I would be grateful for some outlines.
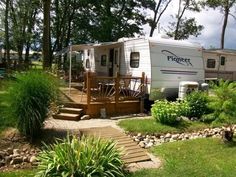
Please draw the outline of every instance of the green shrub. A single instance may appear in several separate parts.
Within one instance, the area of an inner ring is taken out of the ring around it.
[[[187,104],[188,104],[190,109],[187,115],[185,116],[192,118],[190,117],[194,117],[201,118],[203,114],[209,113],[209,110],[208,105],[209,101],[207,93],[203,92],[193,92],[186,96],[185,100]]]
[[[38,169],[39,170],[36,176],[41,177],[41,176],[46,177],[56,176],[71,177],[71,176],[78,177],[117,177],[124,176],[123,167],[123,162],[121,161],[120,152],[115,149],[115,144],[111,141],[106,141],[99,138],[91,137],[82,137],[80,141],[74,136],[71,140],[68,135],[67,139],[61,141],[61,142],[57,141],[54,145],[48,146],[40,153],[38,158],[40,162]]]
[[[212,87],[213,94],[212,95],[210,98],[210,101],[209,106],[213,111],[214,112],[208,116],[210,116],[215,118],[215,123],[217,123],[217,122],[229,124],[234,123],[236,122],[236,83],[234,82],[232,82],[220,80],[218,84],[214,84]]]
[[[191,109],[190,111],[190,107],[187,101],[186,100],[182,100],[176,103],[177,104],[179,108],[180,114],[182,116],[188,117],[188,114],[189,116]]]
[[[8,93],[8,97],[10,105],[8,112],[17,122],[17,126],[20,132],[25,135],[31,138],[31,140],[37,136],[38,136],[43,125],[43,123],[48,113],[48,109],[51,101],[55,99],[57,95],[57,87],[55,83],[51,77],[44,73],[35,71],[31,71],[26,73],[17,75],[16,78],[17,81],[12,84],[9,88]]]
[[[152,105],[151,112],[153,117],[159,122],[163,124],[172,125],[176,124],[178,122],[178,118],[181,116],[181,112],[180,108],[179,103],[175,102],[168,102],[167,100],[163,100],[163,101],[158,100]]]

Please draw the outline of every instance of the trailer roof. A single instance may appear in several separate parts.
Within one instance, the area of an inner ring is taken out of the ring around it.
[[[236,50],[232,49],[204,49],[204,52],[212,53],[221,54],[225,54],[226,55],[227,54],[232,55],[236,55]]]
[[[195,42],[191,42],[182,40],[175,40],[168,38],[164,36],[158,36],[156,37],[148,37],[132,38],[121,38],[117,41],[124,42],[128,41],[143,40],[147,40],[151,43],[170,45],[181,46],[193,48],[202,48],[202,45],[201,47],[200,43]]]

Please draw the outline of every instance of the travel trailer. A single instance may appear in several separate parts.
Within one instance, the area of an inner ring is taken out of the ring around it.
[[[168,39],[156,38],[121,38],[116,42],[112,42],[96,44],[91,44],[70,46],[67,50],[76,51],[83,59],[85,70],[95,72],[99,75],[106,76],[115,76],[118,71],[120,75],[140,77],[143,71],[146,76],[147,89],[146,93],[151,96],[149,99],[154,99],[152,95],[159,95],[159,92],[166,97],[177,96],[180,81],[195,81],[200,83],[204,83],[204,67],[202,55],[202,48],[199,44],[182,41],[177,41]]]
[[[208,50],[203,50],[203,55],[205,66],[205,70],[206,80],[213,80],[222,79],[227,80],[236,81],[236,50],[222,49],[206,49]]]

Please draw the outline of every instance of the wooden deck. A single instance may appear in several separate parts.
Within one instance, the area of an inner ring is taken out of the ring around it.
[[[90,115],[90,117],[95,118],[100,117],[100,113],[101,109],[105,108],[106,110],[107,117],[121,115],[135,113],[140,113],[141,111],[140,101],[139,100],[135,100],[121,101],[117,102],[109,100],[97,101],[93,101],[88,104],[87,100],[87,96],[86,92],[82,92],[81,90],[75,88],[71,88],[70,92],[68,88],[60,88],[61,92],[65,95],[70,102],[74,104],[73,108],[74,107],[83,109],[84,114]]]
[[[86,135],[98,136],[99,137],[106,139],[112,139],[117,143],[117,147],[122,150],[123,154],[124,154],[122,158],[126,164],[141,162],[145,161],[149,161],[151,160],[149,156],[147,154],[144,149],[140,148],[132,139],[128,137],[123,133],[117,129],[116,129],[112,127],[103,127],[99,128],[96,128],[82,129],[81,132]]]

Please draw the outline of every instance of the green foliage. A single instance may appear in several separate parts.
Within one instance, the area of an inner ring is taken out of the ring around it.
[[[207,93],[203,92],[193,92],[186,96],[185,101],[187,105],[188,103],[189,108],[190,108],[188,113],[184,116],[191,117],[189,118],[194,117],[201,118],[202,116],[203,115],[209,113],[209,110],[208,105],[209,101]]]
[[[213,111],[213,112],[210,116],[215,118],[215,121],[218,122],[223,122],[229,124],[235,122],[236,116],[236,83],[234,82],[232,82],[220,80],[218,84],[213,85],[213,94],[210,101],[209,106]]]
[[[157,88],[153,89],[152,88],[149,96],[150,101],[151,100],[158,100],[165,99],[165,96],[163,92],[161,92],[161,90]]]
[[[8,99],[10,106],[8,110],[8,114],[16,120],[19,131],[23,134],[31,138],[31,140],[39,135],[41,129],[44,121],[47,116],[49,106],[51,102],[56,99],[57,95],[57,85],[55,81],[49,76],[45,73],[32,71],[26,73],[17,75],[16,77],[17,81],[15,82],[9,87],[7,99]]]
[[[179,2],[178,13],[175,17],[176,20],[174,22],[170,22],[169,30],[166,34],[171,37],[172,37],[176,40],[187,39],[191,36],[196,36],[196,37],[201,34],[199,33],[202,31],[203,27],[202,25],[197,25],[195,18],[188,18],[184,16],[185,12],[187,11],[200,12],[200,5],[198,1],[194,0],[183,0]]]
[[[115,148],[115,144],[111,141],[106,141],[99,138],[91,137],[82,137],[80,141],[74,136],[71,140],[68,135],[67,139],[56,142],[54,145],[48,146],[46,144],[46,149],[42,151],[39,157],[40,165],[39,163],[38,170],[39,170],[36,176],[40,177],[41,176],[48,177],[55,176],[72,177],[70,176],[81,177],[120,177],[124,176],[123,169],[123,163],[121,160],[120,152]]]
[[[195,36],[195,37],[199,36],[204,28],[202,25],[198,25],[195,19],[196,18],[184,18],[179,21],[179,26],[177,34],[176,31],[176,27],[177,23],[175,22],[170,23],[170,25],[169,27],[170,31],[168,32],[167,33],[168,36],[173,37],[177,40],[182,40],[187,39],[191,36]]]
[[[163,100],[163,101],[158,100],[152,105],[151,112],[153,117],[159,122],[163,124],[172,125],[176,124],[178,121],[178,119],[181,115],[181,111],[178,103],[172,102],[168,102],[167,100]]]

